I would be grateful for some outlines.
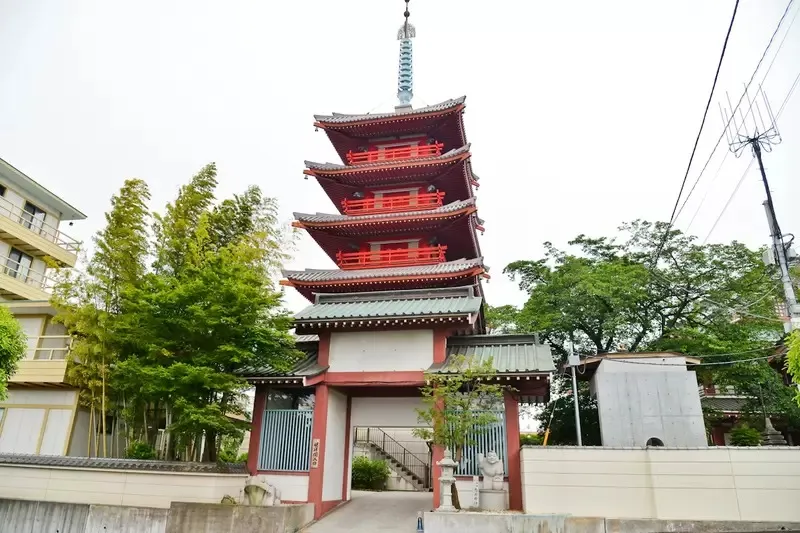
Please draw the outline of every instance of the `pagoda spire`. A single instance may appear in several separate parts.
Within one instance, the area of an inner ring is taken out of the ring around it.
[[[415,28],[408,20],[410,15],[409,8],[409,0],[405,0],[406,7],[404,13],[405,21],[398,31],[397,38],[400,42],[399,66],[398,75],[398,87],[397,96],[399,101],[400,107],[410,107],[410,103],[413,96],[413,56],[412,43],[411,39],[415,37]]]

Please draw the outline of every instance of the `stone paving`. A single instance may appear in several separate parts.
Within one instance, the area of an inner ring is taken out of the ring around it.
[[[433,494],[429,492],[372,492],[352,491],[350,502],[336,509],[305,530],[304,533],[371,533],[375,532],[394,533],[416,533],[416,519],[419,512],[432,510]]]

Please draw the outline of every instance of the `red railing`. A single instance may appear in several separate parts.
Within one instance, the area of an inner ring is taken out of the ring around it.
[[[338,252],[336,257],[338,266],[342,269],[356,269],[411,266],[440,263],[445,261],[446,246],[438,246],[418,248],[359,252]]]
[[[430,193],[425,193],[414,195],[409,194],[401,196],[386,196],[379,198],[353,199],[348,199],[342,200],[343,212],[348,215],[365,215],[409,211],[434,209],[443,205],[444,192],[437,191]]]
[[[348,164],[352,165],[382,161],[400,160],[420,157],[437,156],[441,155],[444,146],[442,142],[433,144],[402,146],[397,147],[373,148],[367,151],[359,152],[348,151],[347,156]]]

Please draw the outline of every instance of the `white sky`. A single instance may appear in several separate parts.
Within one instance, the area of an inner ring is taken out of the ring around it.
[[[292,212],[335,211],[315,180],[302,180],[303,160],[337,161],[325,134],[313,131],[313,113],[387,111],[394,105],[398,45],[395,37],[402,20],[402,0],[306,0],[302,2],[215,1],[0,0],[0,156],[89,215],[66,231],[86,241],[101,227],[110,197],[129,176],[145,179],[152,189],[154,208],[160,208],[205,163],[215,160],[220,170],[220,195],[229,195],[255,183],[279,199],[283,217],[290,221]],[[486,287],[489,304],[522,303],[526,297],[500,272],[511,260],[539,258],[545,239],[560,244],[581,232],[611,236],[620,222],[638,218],[668,219],[699,124],[733,6],[732,0],[526,2],[506,0],[411,0],[412,21],[415,25],[415,107],[467,94],[466,131],[473,148],[473,167],[481,179],[477,205],[488,230],[480,242],[494,277]],[[786,5],[786,0],[742,0],[718,88],[738,98]],[[779,122],[785,142],[765,157],[783,231],[800,231],[800,179],[800,96],[794,95]],[[756,170],[750,172],[711,241],[741,240],[755,247],[769,240],[762,204],[763,193]],[[729,156],[713,184],[725,147],[718,151],[693,198],[697,201],[711,191],[690,230],[704,238],[749,161]],[[793,26],[765,84],[776,112],[800,66],[800,25]],[[689,179],[693,182],[722,130],[716,99]],[[326,268],[333,264],[305,235],[289,268]],[[287,291],[287,305],[298,311],[306,302],[293,291]],[[692,202],[676,224],[685,230],[697,204]],[[800,7],[791,10],[785,28]]]

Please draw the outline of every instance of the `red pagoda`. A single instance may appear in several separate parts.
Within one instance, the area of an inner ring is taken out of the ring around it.
[[[295,316],[297,343],[307,356],[287,372],[268,368],[254,369],[246,376],[256,387],[248,466],[252,475],[264,474],[269,482],[279,488],[283,502],[314,502],[317,518],[350,497],[350,470],[356,445],[386,459],[411,490],[433,490],[433,506],[438,506],[438,462],[444,452],[436,446],[414,451],[411,441],[401,445],[396,435],[420,425],[414,408],[422,408],[420,391],[426,372],[454,372],[450,357],[464,355],[494,362],[498,379],[511,386],[495,427],[482,438],[480,444],[467,450],[457,473],[465,495],[477,470],[476,454],[495,451],[506,464],[509,508],[522,509],[518,402],[545,402],[549,392],[549,375],[554,369],[549,347],[538,343],[534,335],[486,335],[481,280],[489,277],[481,253],[477,233],[484,230],[474,194],[479,178],[472,172],[470,148],[463,124],[465,96],[415,110],[410,104],[413,93],[411,43],[416,31],[407,19],[397,34],[401,49],[397,108],[392,112],[380,114],[315,116],[314,126],[324,130],[340,157],[342,164],[306,162],[305,174],[315,177],[339,213],[295,214],[294,227],[305,229],[335,264],[335,268],[284,272],[283,285],[293,287],[313,303]]]

